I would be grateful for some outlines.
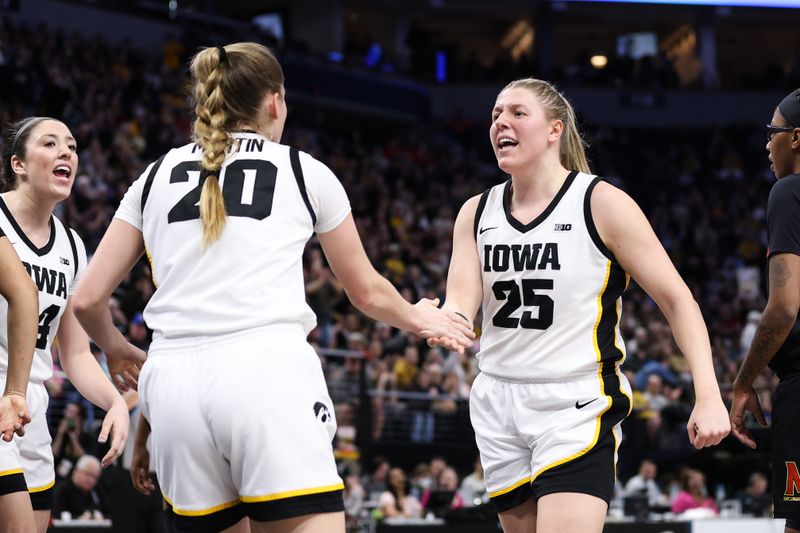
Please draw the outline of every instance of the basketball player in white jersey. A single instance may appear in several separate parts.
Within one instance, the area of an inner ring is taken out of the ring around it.
[[[106,301],[144,251],[151,261],[156,290],[144,313],[155,335],[138,383],[143,412],[152,428],[151,449],[158,477],[178,531],[296,531],[328,533],[344,531],[343,484],[337,473],[331,443],[337,424],[318,358],[306,339],[316,320],[305,300],[302,257],[306,242],[315,232],[332,268],[355,305],[367,315],[425,337],[444,335],[450,348],[462,350],[471,343],[471,325],[454,313],[442,312],[429,299],[412,306],[370,265],[357,232],[344,189],[328,167],[308,155],[279,143],[287,113],[282,69],[269,49],[254,43],[238,43],[200,51],[191,63],[197,118],[193,126],[196,142],[170,151],[155,163],[131,186],[95,255],[78,296],[78,316],[95,340],[111,357],[125,350],[126,341],[113,326]]]
[[[0,481],[16,476],[15,492],[26,488],[35,514],[36,530],[42,533],[46,530],[53,499],[55,476],[50,436],[45,415],[49,397],[43,383],[53,375],[51,346],[57,338],[61,365],[67,376],[82,395],[107,412],[99,438],[99,442],[106,442],[110,431],[113,439],[102,464],[107,465],[121,453],[128,432],[128,417],[126,405],[91,353],[88,338],[72,313],[72,297],[79,278],[86,266],[86,253],[81,239],[52,214],[55,205],[69,196],[78,164],[75,140],[64,123],[47,117],[30,117],[10,126],[3,153],[3,174],[5,191],[0,197],[0,228],[7,235],[38,290],[38,328],[27,393],[31,419],[24,438],[14,441],[14,446],[0,446]],[[6,372],[8,332],[4,321],[0,321],[0,373]],[[0,313],[6,314],[6,300],[1,300]]]
[[[0,443],[0,447],[16,448],[18,442],[8,444],[16,436],[24,436],[24,425],[31,421],[26,399],[38,325],[38,290],[22,265],[12,245],[0,227],[0,295],[7,304],[6,322],[8,334],[2,352],[7,355],[6,366],[0,374],[0,382],[4,382],[4,392],[0,402],[0,434],[6,443]],[[6,463],[4,472],[0,472],[0,532],[33,531],[35,526],[33,511],[22,471],[19,467],[7,469],[13,465]]]
[[[470,411],[489,492],[506,533],[601,532],[613,488],[621,422],[631,409],[631,388],[618,369],[625,356],[619,329],[621,298],[630,274],[662,309],[693,372],[696,403],[688,424],[690,441],[698,448],[719,443],[730,429],[712,365],[708,336],[698,307],[637,205],[625,193],[590,174],[571,104],[552,86],[542,80],[526,79],[513,82],[500,91],[491,115],[490,139],[500,168],[512,178],[467,201],[457,216],[445,307],[472,319],[482,305],[483,323],[478,376],[471,391]]]

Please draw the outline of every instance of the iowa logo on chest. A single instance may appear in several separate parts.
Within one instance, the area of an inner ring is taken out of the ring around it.
[[[65,299],[68,297],[66,275],[60,271],[22,261],[22,263],[37,286],[38,290]]]

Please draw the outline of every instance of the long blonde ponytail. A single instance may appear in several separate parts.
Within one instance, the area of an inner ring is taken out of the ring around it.
[[[196,119],[193,126],[194,138],[203,150],[201,165],[207,176],[203,185],[200,198],[200,215],[203,231],[203,247],[209,247],[221,237],[227,221],[227,214],[219,179],[220,170],[234,141],[230,133],[240,124],[251,124],[259,114],[259,110],[267,93],[279,93],[284,82],[283,72],[276,58],[268,48],[256,43],[243,42],[231,44],[224,47],[207,48],[197,53],[192,59],[190,68],[193,79],[193,91]]]

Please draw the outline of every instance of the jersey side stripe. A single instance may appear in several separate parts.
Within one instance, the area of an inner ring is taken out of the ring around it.
[[[166,154],[160,157],[153,165],[146,179],[145,183],[143,187],[141,201],[141,208],[143,214],[145,205],[149,196],[152,185],[154,178],[162,163],[166,155]]]
[[[291,164],[300,193],[311,217],[313,226],[316,226],[317,219],[309,199],[306,188],[301,164],[299,158],[299,152],[294,148],[290,148],[290,158]]]
[[[479,227],[479,222],[486,205],[489,195],[492,189],[490,188],[483,192],[480,198],[474,217],[474,233],[476,241],[477,242]]]
[[[74,262],[74,276],[77,276],[79,266],[79,262],[77,248],[75,241],[74,235],[72,234],[72,230],[59,220],[62,226],[66,232],[69,241],[73,256]]]

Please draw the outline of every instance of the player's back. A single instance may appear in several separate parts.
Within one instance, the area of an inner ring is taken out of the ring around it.
[[[349,213],[349,205],[340,184],[326,166],[305,154],[294,152],[294,160],[289,147],[271,142],[256,133],[235,133],[233,146],[218,176],[227,214],[227,222],[220,239],[204,249],[199,204],[205,174],[201,167],[202,150],[194,143],[172,150],[151,166],[131,188],[117,216],[136,225],[134,209],[138,207],[141,214],[140,225],[157,289],[145,310],[146,321],[158,336],[211,335],[227,333],[265,325],[285,325],[310,331],[315,323],[314,315],[305,302],[302,257],[305,244],[315,230],[326,231],[336,226]]]

